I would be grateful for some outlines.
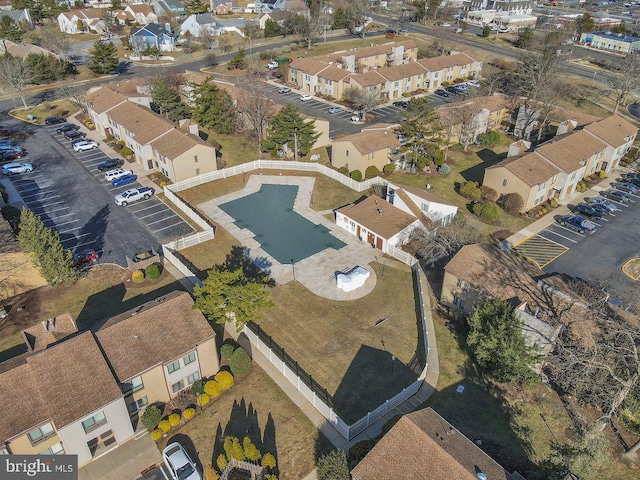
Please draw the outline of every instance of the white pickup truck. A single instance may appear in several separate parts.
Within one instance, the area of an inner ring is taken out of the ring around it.
[[[142,187],[138,188],[131,188],[120,194],[115,196],[115,203],[120,206],[126,206],[130,203],[143,199],[145,200],[149,198],[155,194],[155,189],[148,187]]]

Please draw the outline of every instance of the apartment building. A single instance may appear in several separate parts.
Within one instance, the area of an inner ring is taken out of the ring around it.
[[[615,114],[607,118],[596,121],[577,129],[577,122],[570,120],[560,124],[556,137],[542,144],[532,151],[527,151],[530,145],[528,142],[515,142],[525,147],[510,149],[511,156],[499,163],[485,170],[483,184],[495,189],[499,194],[517,193],[521,195],[524,201],[523,211],[527,211],[550,198],[562,199],[574,193],[577,185],[584,177],[600,171],[610,172],[617,167],[621,158],[626,154],[636,138],[638,128]]]
[[[366,130],[355,134],[342,136],[334,139],[332,143],[331,156],[331,162],[333,166],[337,168],[346,167],[350,171],[359,170],[363,175],[369,166],[374,166],[381,171],[386,164],[389,163],[389,157],[390,151],[400,147],[401,145],[392,128],[388,128],[381,130]]]

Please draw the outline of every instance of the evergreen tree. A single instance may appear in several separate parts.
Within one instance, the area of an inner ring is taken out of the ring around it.
[[[577,36],[583,33],[588,32],[593,32],[595,29],[595,22],[589,13],[584,13],[580,18],[579,16],[575,23]]]
[[[518,48],[528,49],[532,46],[534,34],[534,30],[529,26],[518,30],[518,34],[514,45]]]
[[[469,332],[467,336],[467,343],[480,367],[488,374],[497,380],[503,382],[529,378],[534,374],[528,366],[535,360],[535,352],[526,345],[522,330],[522,323],[515,315],[513,308],[503,300],[497,299],[488,299],[478,306],[468,318]]]
[[[351,478],[348,465],[346,454],[344,451],[338,450],[334,450],[320,457],[317,464],[317,476],[318,480],[348,480]]]
[[[239,69],[243,69],[246,65],[246,56],[244,48],[239,48],[237,52],[232,59],[228,61],[227,66],[228,70]]]
[[[193,92],[195,105],[192,109],[192,117],[194,121],[203,126],[212,128],[216,133],[223,134],[230,134],[236,131],[238,122],[237,115],[237,110],[229,93],[224,90],[217,87],[208,82],[205,82],[196,86]]]
[[[111,11],[115,11],[122,10],[123,8],[123,4],[122,0],[111,0],[111,5],[110,9]]]
[[[68,62],[61,60],[53,55],[45,54],[29,54],[25,60],[31,72],[30,78],[31,83],[36,84],[47,84],[63,78],[73,71],[73,66]]]
[[[160,114],[172,121],[177,122],[185,117],[187,113],[187,106],[182,102],[178,93],[160,77],[156,77],[151,82],[151,93],[152,101],[158,109]]]
[[[332,19],[332,29],[340,29],[347,28],[348,24],[348,20],[346,12],[343,6],[338,6],[335,10]]]
[[[234,270],[229,270],[223,267],[219,267],[208,271],[207,277],[204,281],[202,286],[196,286],[194,290],[195,300],[193,308],[201,311],[208,319],[221,323],[230,322],[234,324],[239,332],[247,322],[257,319],[261,310],[272,307],[273,303],[269,299],[269,293],[264,284],[252,281],[245,276],[241,267]]]
[[[84,25],[83,23],[79,18],[76,23],[76,30],[79,32],[83,32],[84,30]]]
[[[34,0],[13,0],[12,5],[12,9],[15,10],[20,10],[27,9],[31,10],[34,6],[35,3]]]
[[[413,98],[402,112],[403,121],[400,124],[400,130],[407,139],[408,145],[412,150],[413,154],[408,156],[416,166],[418,170],[421,170],[431,163],[435,163],[441,156],[441,147],[443,143],[442,133],[444,129],[440,122],[439,117],[434,111],[431,105],[428,97]]]
[[[106,74],[116,69],[119,64],[119,60],[117,56],[117,50],[114,44],[110,42],[105,42],[98,40],[94,43],[94,47],[90,52],[91,58],[88,64],[89,69],[93,72],[99,74]]]
[[[307,155],[320,135],[315,129],[313,121],[306,121],[300,112],[297,106],[291,104],[287,104],[270,120],[267,132],[267,138],[262,142],[261,147],[263,151],[275,150],[286,144],[291,148],[297,144],[297,154],[303,155]]]
[[[31,18],[34,23],[41,23],[45,15],[44,9],[43,5],[39,2],[35,4],[32,7],[29,11]]]
[[[186,0],[184,3],[187,15],[203,13],[207,11],[207,5],[201,0]]]
[[[279,24],[275,21],[270,18],[266,20],[263,34],[265,38],[278,36],[282,34],[282,29]]]
[[[23,34],[22,30],[20,28],[12,18],[6,15],[2,15],[0,19],[0,38],[6,39],[15,42],[20,42]]]

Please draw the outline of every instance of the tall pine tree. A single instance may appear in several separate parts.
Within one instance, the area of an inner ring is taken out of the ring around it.
[[[88,64],[89,69],[93,72],[99,74],[106,74],[116,69],[119,64],[119,60],[117,56],[117,49],[113,43],[97,40],[94,44],[93,48],[90,52],[91,58]]]
[[[6,15],[2,15],[0,19],[0,38],[6,39],[15,42],[20,42],[23,32],[21,29],[12,18]]]
[[[184,2],[187,15],[203,13],[207,11],[207,5],[201,0],[187,0]]]
[[[276,150],[286,145],[295,151],[297,144],[297,150],[296,155],[307,155],[320,135],[315,129],[314,121],[306,121],[300,112],[297,106],[291,104],[287,104],[270,120],[267,132],[267,138],[262,142],[261,147],[263,151],[271,151]]]
[[[211,128],[217,133],[222,134],[231,134],[236,132],[238,123],[238,119],[237,110],[229,93],[224,90],[217,87],[208,82],[205,82],[196,86],[193,92],[194,100],[195,105],[192,110],[192,119],[200,125]]]
[[[151,94],[152,100],[160,114],[172,121],[177,122],[182,119],[187,115],[187,107],[181,100],[179,95],[162,77],[156,77],[151,82]]]
[[[422,170],[428,165],[433,162],[435,163],[442,154],[441,147],[444,143],[443,136],[444,128],[441,124],[439,117],[434,111],[430,103],[429,97],[424,97],[420,98],[415,98],[410,101],[406,109],[401,112],[403,120],[400,124],[400,131],[404,134],[408,141],[408,146],[412,149],[413,153],[411,160],[416,164],[418,170]]]

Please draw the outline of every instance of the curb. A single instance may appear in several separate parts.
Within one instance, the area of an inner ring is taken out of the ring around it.
[[[625,267],[632,262],[636,260],[640,260],[640,258],[636,257],[630,259],[622,265],[621,269],[622,271],[626,276],[634,281],[638,281],[640,278],[640,277],[637,278],[632,276],[625,271]]]
[[[20,121],[34,125],[44,125],[44,123],[40,123],[33,121],[29,121],[28,119],[24,119],[20,117],[19,117],[13,113],[16,109],[17,111],[19,109],[16,107],[8,112],[9,116]]]

